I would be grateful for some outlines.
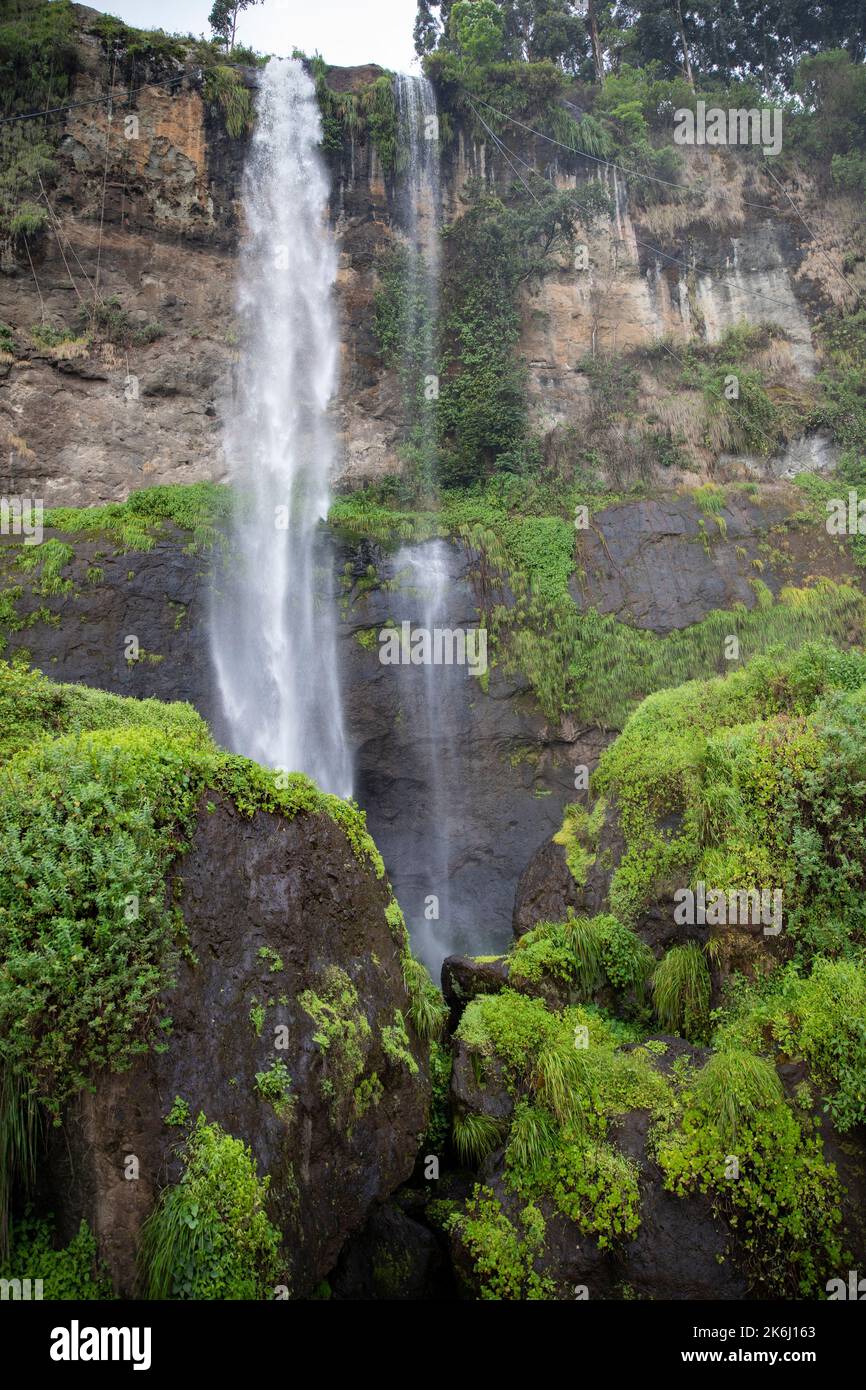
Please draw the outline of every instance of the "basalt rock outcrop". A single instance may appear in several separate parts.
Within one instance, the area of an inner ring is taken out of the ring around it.
[[[410,1176],[426,1121],[429,1094],[425,1051],[405,1021],[405,1043],[398,1057],[383,1031],[409,1015],[399,947],[386,921],[387,885],[359,863],[344,833],[327,815],[300,814],[291,820],[260,812],[249,821],[222,800],[202,807],[191,848],[176,867],[191,958],[181,964],[176,984],[162,1000],[173,1021],[166,1051],[140,1059],[128,1074],[99,1076],[95,1091],[75,1101],[53,1143],[50,1163],[43,1171],[46,1193],[68,1234],[85,1218],[93,1229],[118,1291],[128,1296],[135,1290],[135,1260],[141,1225],[162,1185],[178,1179],[177,1132],[164,1122],[176,1096],[250,1145],[262,1173],[270,1174],[269,1207],[282,1236],[293,1296],[308,1294],[333,1266],[346,1239],[364,1225],[372,1209]],[[291,1074],[291,1101],[281,1114],[257,1091],[256,1076],[279,1058]],[[341,1024],[327,1046],[310,997],[315,995]],[[136,1161],[135,1180],[129,1180],[131,1155]]]

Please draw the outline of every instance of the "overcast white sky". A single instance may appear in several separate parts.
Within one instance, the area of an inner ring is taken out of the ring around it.
[[[341,66],[376,62],[395,71],[416,70],[412,34],[416,0],[264,0],[240,15],[237,40],[261,51],[285,56],[296,47],[311,55],[318,50],[327,61]],[[213,0],[89,0],[96,8],[115,15],[140,28],[162,28],[169,32],[209,34],[207,19]]]

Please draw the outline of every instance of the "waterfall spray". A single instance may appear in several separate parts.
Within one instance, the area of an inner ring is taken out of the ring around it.
[[[314,86],[298,61],[271,59],[263,72],[257,99],[257,121],[242,185],[246,235],[240,258],[238,302],[242,345],[235,398],[225,434],[225,453],[239,500],[229,554],[215,580],[211,618],[212,651],[225,725],[222,735],[231,748],[274,767],[306,772],[324,789],[345,796],[351,793],[351,764],[344,733],[337,666],[335,610],[321,524],[327,514],[334,448],[327,408],[336,388],[339,344],[332,299],[338,257],[326,223],[328,182],[318,149],[322,131]]]

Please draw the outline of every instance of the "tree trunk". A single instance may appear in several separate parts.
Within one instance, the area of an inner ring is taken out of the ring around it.
[[[684,71],[687,80],[693,91],[695,87],[693,72],[690,59],[690,55],[683,17],[681,0],[677,0],[677,10],[679,25],[679,29],[683,51]]]
[[[588,15],[592,50],[597,82],[602,83],[604,79],[604,63],[599,34],[596,10],[595,0],[588,0]]]

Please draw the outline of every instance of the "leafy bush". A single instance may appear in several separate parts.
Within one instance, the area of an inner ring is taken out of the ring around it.
[[[486,1300],[544,1300],[554,1296],[553,1282],[536,1273],[534,1260],[543,1253],[545,1222],[539,1210],[529,1202],[519,1215],[520,1227],[515,1226],[502,1210],[500,1203],[490,1188],[477,1186],[463,1211],[452,1213],[447,1219],[447,1228],[458,1233],[469,1254],[480,1285],[480,1297]]]
[[[77,1233],[64,1248],[57,1248],[52,1220],[26,1216],[10,1221],[8,1254],[0,1262],[0,1278],[42,1280],[42,1298],[47,1301],[102,1301],[114,1298],[108,1272],[98,1260],[96,1241],[86,1222],[82,1221]]]
[[[271,1298],[280,1272],[279,1233],[269,1220],[266,1207],[270,1178],[260,1178],[251,1149],[199,1115],[180,1152],[184,1168],[178,1183],[164,1190],[141,1232],[140,1267],[144,1296],[150,1299],[245,1300]]]
[[[755,1051],[764,1050],[770,1042],[782,1055],[807,1062],[815,1081],[824,1091],[824,1107],[840,1132],[845,1133],[866,1122],[866,969],[860,961],[816,959],[809,975],[805,975],[792,963],[765,983],[741,987],[740,995],[723,1013],[716,1043],[724,1049],[748,1047]]]
[[[256,1088],[260,1096],[272,1106],[278,1118],[289,1120],[292,1116],[294,1105],[294,1098],[291,1093],[292,1079],[284,1062],[280,1059],[272,1060],[268,1068],[255,1074]]]

